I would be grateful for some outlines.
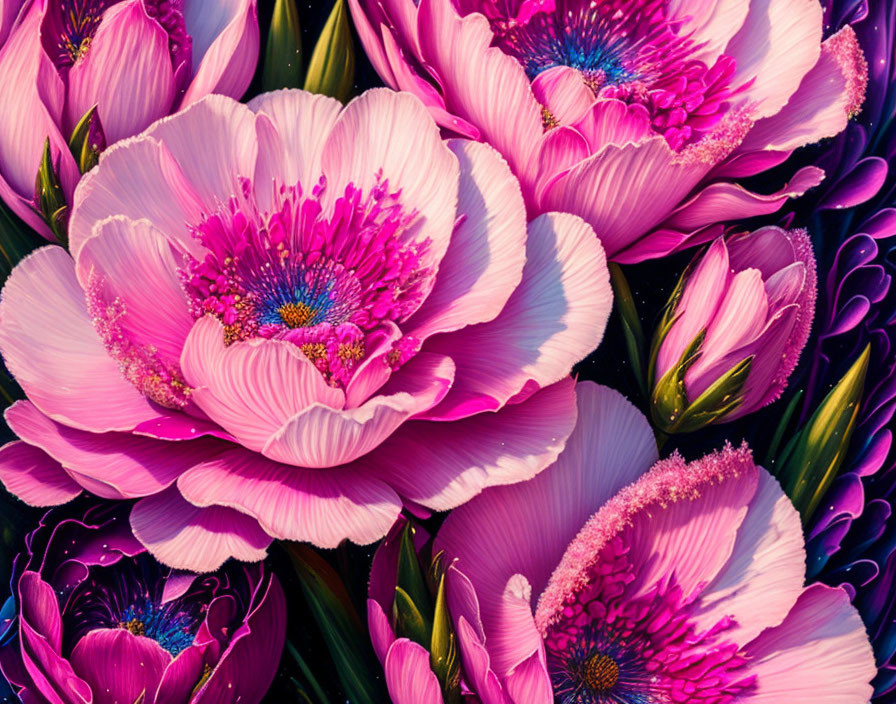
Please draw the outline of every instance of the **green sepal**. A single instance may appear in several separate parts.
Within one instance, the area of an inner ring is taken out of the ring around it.
[[[409,594],[399,586],[396,586],[393,604],[393,620],[395,633],[399,637],[405,637],[416,642],[425,648],[430,644],[432,629],[432,622],[424,618],[417,605]]]
[[[263,90],[268,91],[285,88],[302,88],[302,60],[301,33],[295,0],[275,0],[267,41],[262,80]]]
[[[36,178],[35,191],[39,212],[56,238],[63,246],[67,246],[67,235],[68,205],[61,184],[56,167],[53,163],[49,138],[47,138]]]
[[[415,529],[409,520],[402,531],[399,544],[398,561],[398,567],[396,583],[405,593],[426,622],[432,622],[433,613],[432,598],[415,547],[414,541]],[[420,644],[426,646],[427,641]]]
[[[307,605],[323,637],[346,697],[354,704],[380,704],[388,699],[378,675],[381,671],[369,644],[369,635],[361,622],[344,585],[334,569],[310,547],[297,543],[284,543],[298,578]]]
[[[748,377],[752,364],[752,356],[741,361],[713,383],[696,399],[688,404],[675,425],[674,432],[693,432],[713,423],[721,420],[740,405],[743,400],[741,393]]]
[[[870,355],[870,343],[847,372],[825,398],[799,433],[785,449],[778,473],[782,486],[801,515],[804,523],[808,522],[835,478],[846,455],[861,403]]]
[[[447,606],[445,576],[442,571],[436,597],[430,651],[430,664],[442,687],[443,694],[446,704],[453,704],[461,702],[460,687],[460,668],[456,640]]]
[[[688,405],[684,378],[689,368],[699,359],[701,347],[706,334],[705,328],[696,336],[684,351],[676,364],[672,366],[654,386],[651,398],[651,414],[654,425],[665,433],[675,433],[680,420]]]
[[[647,397],[646,381],[643,367],[644,333],[630,288],[621,267],[613,261],[608,264],[610,274],[610,278],[614,294],[614,303],[620,318],[627,351],[634,376],[643,396]]]
[[[96,104],[79,120],[73,131],[68,143],[73,156],[82,175],[91,169],[98,163],[100,154],[105,147],[105,139]]]
[[[336,0],[332,10],[312,53],[304,86],[305,90],[330,96],[344,102],[350,97],[353,89],[355,65],[354,46],[345,0]]]
[[[648,388],[653,389],[655,385],[656,364],[661,344],[678,318],[677,309],[678,304],[683,294],[684,285],[690,268],[690,265],[680,277],[663,310],[661,318],[653,336],[648,363]]]

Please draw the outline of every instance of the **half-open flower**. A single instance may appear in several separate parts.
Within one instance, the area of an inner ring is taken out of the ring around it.
[[[762,196],[736,185],[735,179],[758,173],[780,163],[797,147],[839,133],[863,102],[868,67],[850,27],[822,43],[822,9],[817,0],[710,0],[706,2],[575,0],[350,0],[358,31],[371,60],[386,84],[420,95],[441,125],[465,136],[489,142],[505,156],[522,182],[530,213],[558,210],[579,214],[593,226],[611,259],[628,263],[656,257],[712,238],[723,221],[774,212],[788,199],[817,184],[823,173],[815,167],[803,169],[778,192]]]
[[[26,540],[25,549],[14,560],[12,594],[0,615],[0,670],[23,701],[168,704],[259,703],[274,678],[285,637],[285,599],[278,581],[264,564],[240,565],[232,563],[215,573],[200,575],[172,570],[157,563],[131,533],[124,505],[95,505],[51,510]]]
[[[24,5],[13,0],[1,0],[0,5],[0,91],[6,103],[0,114],[0,197],[32,227],[46,237],[63,236],[68,206],[81,173],[94,164],[97,151],[116,141],[137,134],[155,120],[183,108],[212,92],[239,98],[250,84],[258,56],[259,40],[256,0],[240,0],[205,3],[198,0],[28,0]],[[48,178],[57,192],[52,209],[42,202],[40,190],[48,191]],[[4,42],[8,16],[17,17]],[[44,183],[34,187],[42,163]],[[85,117],[84,130],[76,129]]]
[[[813,320],[817,291],[816,266],[810,238],[805,231],[766,227],[753,232],[718,239],[688,267],[671,297],[654,337],[651,359],[652,415],[655,425],[665,432],[690,432],[711,423],[735,420],[772,402],[781,395],[807,341]]]
[[[9,424],[23,441],[0,450],[0,480],[23,500],[44,505],[61,503],[84,489],[106,498],[139,498],[130,517],[137,536],[161,561],[176,567],[212,569],[228,556],[257,560],[273,537],[333,547],[344,539],[367,544],[385,535],[405,501],[442,511],[461,504],[486,486],[529,479],[556,458],[575,422],[576,409],[569,369],[600,342],[612,303],[603,250],[586,222],[569,214],[546,214],[527,224],[518,182],[493,148],[471,141],[442,142],[436,125],[416,97],[378,88],[348,104],[297,90],[262,95],[247,106],[213,95],[107,151],[77,189],[70,227],[72,256],[56,245],[36,251],[15,268],[0,299],[0,352],[29,398],[6,412]],[[30,469],[36,452],[56,460],[55,472]]]
[[[447,597],[461,657],[463,684],[485,704],[595,704],[657,702],[752,704],[865,704],[871,695],[875,663],[864,627],[845,590],[819,585],[804,586],[805,556],[800,517],[771,475],[754,464],[749,450],[729,447],[688,464],[679,455],[657,462],[655,438],[645,418],[615,391],[588,383],[578,385],[579,424],[557,462],[532,480],[512,486],[491,488],[448,516],[433,544],[448,569]],[[409,639],[394,639],[372,583],[371,628],[374,645],[388,644],[385,671],[395,704],[442,704],[443,695],[426,649]],[[383,569],[371,577],[382,580]]]

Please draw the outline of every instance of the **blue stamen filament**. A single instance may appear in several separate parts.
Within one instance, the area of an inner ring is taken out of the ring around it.
[[[127,608],[119,620],[119,627],[127,630],[135,635],[151,638],[175,657],[190,646],[194,639],[193,628],[196,620],[189,615],[179,612],[170,605],[159,605],[146,598]]]

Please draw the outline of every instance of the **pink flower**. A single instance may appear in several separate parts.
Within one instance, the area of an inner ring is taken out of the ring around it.
[[[824,174],[815,167],[800,170],[789,184],[772,195],[757,195],[735,184],[733,179],[753,175],[783,162],[794,149],[840,132],[863,102],[868,66],[850,27],[822,43],[822,8],[816,0],[708,0],[704,2],[579,0],[350,0],[359,35],[375,68],[388,85],[420,95],[440,125],[468,137],[489,142],[505,156],[522,183],[530,214],[554,210],[577,213],[593,226],[611,259],[621,262],[640,262],[712,239],[724,221],[774,212],[788,199],[817,184]]]
[[[753,232],[717,239],[686,271],[673,294],[655,336],[652,375],[654,424],[666,432],[695,430],[710,422],[727,422],[753,412],[777,399],[782,393],[808,339],[813,319],[817,289],[815,260],[810,239],[805,231],[766,227]]]
[[[247,89],[255,69],[259,46],[256,0],[205,3],[195,0],[29,0],[0,0],[0,92],[6,100],[0,115],[0,196],[19,216],[45,237],[52,238],[51,231],[36,208],[35,180],[47,140],[64,199],[70,206],[72,194],[80,176],[78,164],[67,144],[77,123],[96,105],[101,130],[94,129],[92,140],[98,148],[138,133],[155,120],[183,108],[212,92],[238,97]]]
[[[557,462],[531,481],[489,490],[449,515],[431,548],[447,565],[447,595],[462,662],[462,684],[484,704],[599,704],[647,702],[686,702],[690,704],[864,704],[871,696],[876,667],[865,629],[845,590],[817,584],[805,587],[805,553],[799,516],[775,480],[753,462],[749,449],[729,447],[689,464],[676,455],[658,462],[652,429],[641,414],[614,390],[588,383],[578,385],[579,422]],[[407,638],[396,638],[383,607],[391,596],[382,561],[372,572],[369,612],[373,645],[383,660],[390,693],[395,704],[440,704],[444,697],[425,648]]]
[[[58,504],[84,489],[108,499],[138,499],[130,515],[135,534],[160,561],[172,566],[209,571],[228,557],[259,559],[272,538],[298,540],[333,548],[344,539],[367,544],[385,535],[405,502],[435,510],[451,509],[490,485],[527,480],[555,459],[575,423],[576,407],[569,369],[600,342],[612,302],[604,254],[589,225],[569,214],[545,214],[527,225],[519,186],[494,149],[471,141],[442,142],[436,125],[415,97],[379,88],[348,104],[297,90],[260,95],[247,106],[213,95],[109,149],[77,188],[70,226],[72,255],[53,245],[28,256],[12,273],[0,298],[0,353],[30,399],[10,407],[6,419],[22,441],[0,450],[0,481],[31,504]]]

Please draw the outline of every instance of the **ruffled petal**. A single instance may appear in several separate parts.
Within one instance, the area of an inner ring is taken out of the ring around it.
[[[77,496],[82,489],[59,464],[40,449],[19,441],[15,441],[0,447],[0,481],[7,490],[29,505],[42,507],[64,504]]]

